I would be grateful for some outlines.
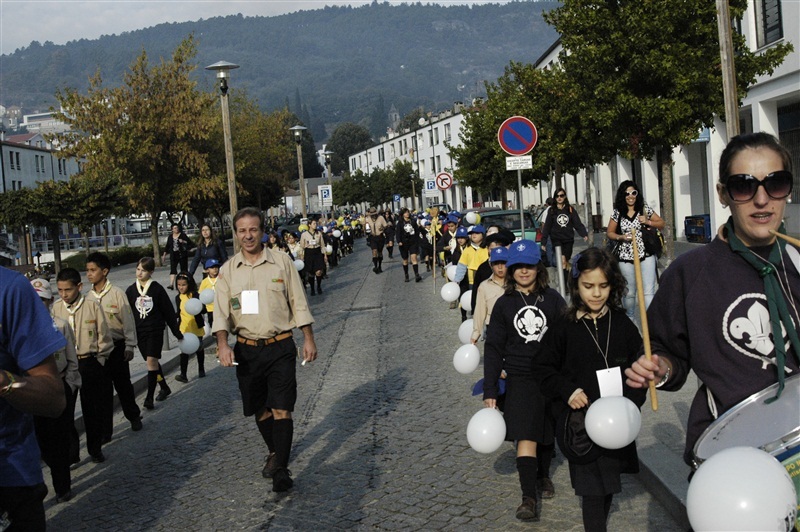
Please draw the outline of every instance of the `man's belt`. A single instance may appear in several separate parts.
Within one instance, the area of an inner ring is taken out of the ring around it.
[[[97,353],[89,353],[87,354],[77,355],[77,359],[81,360],[89,358],[95,358],[97,355]]]
[[[278,334],[273,337],[265,339],[260,339],[256,340],[245,338],[241,336],[237,336],[237,342],[250,346],[257,347],[261,347],[280,341],[293,337],[293,332],[289,331]]]

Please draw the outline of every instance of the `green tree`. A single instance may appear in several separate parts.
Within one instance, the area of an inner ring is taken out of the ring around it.
[[[18,246],[26,264],[31,260],[30,251],[25,240],[26,230],[26,226],[32,222],[33,218],[31,214],[31,202],[32,189],[24,188],[15,190],[8,191],[0,195],[0,225],[4,225],[12,229],[15,234],[19,236]]]
[[[69,196],[69,200],[66,221],[76,226],[82,234],[84,241],[84,246],[88,253],[90,246],[89,234],[94,226],[102,224],[104,220],[114,214],[124,214],[126,210],[126,202],[122,196],[119,181],[115,176],[111,175],[96,177],[83,174],[77,174],[71,178],[65,191]],[[107,236],[107,226],[103,224],[103,233],[106,250],[108,253]]]
[[[61,270],[61,253],[59,223],[68,222],[71,209],[73,205],[73,201],[69,181],[45,181],[38,184],[37,188],[31,189],[29,211],[32,217],[30,222],[36,226],[46,227],[51,237],[54,256],[54,265],[56,274]]]
[[[327,144],[327,149],[333,152],[331,159],[331,166],[333,174],[341,174],[348,171],[348,160],[349,156],[369,148],[373,146],[373,141],[368,130],[362,126],[349,122],[340,125],[333,131]]]
[[[62,89],[55,95],[64,112],[55,112],[56,116],[71,126],[71,132],[57,135],[65,156],[85,159],[81,173],[91,180],[100,180],[111,171],[118,180],[122,193],[127,199],[130,212],[146,212],[150,216],[154,258],[160,264],[160,252],[158,240],[158,222],[161,212],[173,210],[180,199],[175,197],[178,186],[194,177],[208,175],[207,154],[201,148],[209,135],[212,123],[208,109],[217,100],[212,94],[200,92],[190,76],[197,66],[191,62],[196,53],[196,41],[190,36],[180,43],[169,60],[162,59],[158,65],[151,66],[146,51],[142,52],[130,67],[121,87],[105,88],[99,71],[90,81],[87,94],[83,95],[72,89]]]

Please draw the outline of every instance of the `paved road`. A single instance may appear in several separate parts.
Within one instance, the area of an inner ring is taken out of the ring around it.
[[[422,283],[404,283],[399,259],[384,262],[385,274],[373,275],[367,248],[359,241],[354,255],[345,258],[323,286],[324,295],[311,298],[320,357],[315,363],[298,368],[299,398],[295,413],[295,440],[290,467],[296,480],[294,489],[280,496],[271,492],[271,483],[260,476],[266,449],[251,418],[243,418],[234,372],[209,359],[206,379],[196,379],[196,365],[191,361],[188,385],[174,382],[174,370],[167,376],[174,394],[153,411],[144,411],[144,430],[133,434],[119,412],[114,440],[103,448],[108,461],[96,465],[85,459],[73,471],[73,501],[56,505],[51,493],[45,504],[50,530],[341,530],[345,529],[414,530],[582,530],[579,502],[570,489],[567,466],[558,455],[553,466],[557,497],[545,502],[540,524],[521,523],[513,515],[521,497],[511,444],[491,455],[479,455],[467,445],[465,431],[468,420],[483,404],[469,393],[481,370],[467,377],[456,372],[451,364],[461,315],[442,301],[428,274]],[[683,529],[645,488],[637,476],[625,476],[623,493],[615,498],[608,529],[675,531]]]

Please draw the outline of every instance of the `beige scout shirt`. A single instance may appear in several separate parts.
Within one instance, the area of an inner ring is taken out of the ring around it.
[[[374,220],[372,216],[367,216],[367,220],[371,227],[371,231],[374,236],[379,236],[383,235],[388,224],[382,215],[378,215]]]
[[[294,328],[312,324],[314,321],[309,309],[302,282],[290,257],[285,253],[264,248],[261,255],[255,266],[248,263],[241,252],[222,265],[215,290],[214,315],[212,334],[221,331],[226,331],[252,340],[267,339]],[[250,296],[257,301],[257,314],[243,314]],[[247,291],[257,291],[257,297],[253,294]]]
[[[323,240],[321,234],[317,233],[313,235],[308,231],[304,231],[300,238],[299,244],[302,249],[311,248],[317,248],[321,247]]]
[[[70,387],[71,391],[74,392],[81,386],[82,382],[78,366],[78,361],[75,346],[75,339],[71,328],[67,322],[59,318],[53,317],[54,326],[67,340],[66,346],[62,349],[53,354],[59,374]]]
[[[99,293],[92,289],[85,297],[89,300],[95,300],[99,301],[106,315],[111,334],[113,341],[125,340],[126,348],[133,350],[137,347],[137,341],[135,323],[131,308],[125,292],[120,288],[111,284],[106,280],[106,285],[103,290]]]
[[[485,328],[489,323],[494,304],[505,292],[503,284],[492,275],[490,278],[484,281],[478,286],[478,290],[475,308],[473,314],[473,331],[470,338],[477,341],[481,336]]]
[[[75,337],[75,346],[78,357],[95,353],[99,362],[104,365],[106,360],[113,350],[114,345],[107,319],[99,303],[94,300],[89,300],[82,296],[68,308],[74,310],[73,320],[70,320],[70,312],[64,301],[60,300],[53,305],[53,315],[66,321],[71,325],[74,323],[73,330]]]

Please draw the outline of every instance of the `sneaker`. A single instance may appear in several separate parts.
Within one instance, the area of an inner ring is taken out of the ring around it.
[[[65,493],[60,495],[56,495],[56,503],[62,503],[70,501],[73,497],[73,494],[70,490]]]
[[[537,510],[538,510],[537,506],[536,499],[531,497],[523,496],[523,501],[516,511],[516,518],[520,520],[529,521],[538,521],[539,517]]]
[[[171,393],[171,389],[168,387],[166,387],[161,389],[156,397],[156,401],[164,401]]]
[[[262,476],[265,478],[273,478],[274,474],[278,468],[277,464],[276,453],[270,452],[268,456],[265,461],[265,464],[262,470]]]
[[[175,377],[175,380],[182,383],[186,383],[188,382],[188,378],[184,374],[180,374]]]
[[[274,472],[272,477],[273,483],[273,492],[284,492],[293,487],[293,481],[291,477],[291,472],[287,468],[279,467]]]
[[[555,494],[555,488],[553,483],[550,478],[537,478],[537,489],[539,492],[542,499],[550,499],[554,498]]]
[[[101,450],[100,452],[96,453],[98,454],[91,455],[92,462],[95,463],[102,463],[105,461],[105,457]]]
[[[144,400],[143,406],[144,408],[149,410],[153,410],[154,408],[154,403],[152,398],[148,398]]]

